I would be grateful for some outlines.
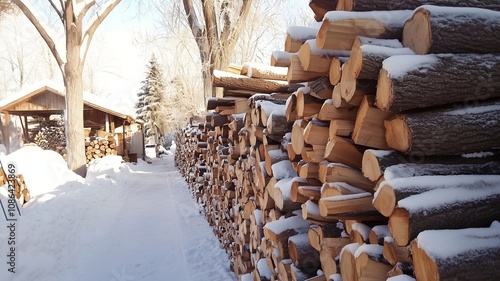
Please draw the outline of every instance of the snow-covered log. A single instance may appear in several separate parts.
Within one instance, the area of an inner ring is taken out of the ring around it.
[[[394,174],[394,178],[403,176],[395,170],[403,171],[407,169],[409,175],[415,176],[434,175],[445,175],[447,170],[450,174],[456,174],[458,173],[450,171],[456,168],[444,167],[450,165],[477,165],[481,166],[489,162],[496,162],[500,161],[500,154],[496,151],[489,151],[474,153],[452,156],[426,156],[414,154],[404,155],[394,150],[381,150],[367,149],[363,155],[362,172],[365,177],[375,182],[381,178],[388,167],[397,166],[389,170]],[[481,168],[477,168],[486,172],[474,172],[479,174],[486,173],[490,166],[495,164],[488,164]],[[466,167],[459,168],[460,173],[465,173]],[[397,167],[400,163],[402,170]]]
[[[403,55],[390,57],[383,62],[383,67],[379,75],[376,96],[376,104],[380,109],[394,112],[412,109],[430,107],[456,103],[467,103],[467,101],[480,101],[493,98],[500,97],[500,85],[494,77],[500,76],[500,55],[492,54],[431,54],[429,55]]]
[[[460,183],[455,183],[456,187],[435,189],[422,193],[408,197],[402,200],[398,201],[398,207],[394,210],[389,218],[389,226],[392,235],[397,245],[404,246],[417,237],[419,233],[425,230],[452,229],[456,229],[472,227],[483,227],[488,226],[491,222],[500,218],[500,199],[500,191],[498,184],[487,187],[479,187],[461,186]]]
[[[213,74],[214,76],[213,87],[223,87],[226,89],[240,89],[247,90],[255,92],[264,93],[283,92],[287,92],[291,93],[298,89],[298,85],[289,84],[285,82],[253,78],[241,75],[238,75],[218,70],[215,70]]]
[[[293,261],[294,265],[304,272],[311,274],[316,273],[319,268],[320,270],[320,261],[319,252],[313,248],[309,242],[308,233],[295,235],[290,237],[288,241],[288,248],[291,260]]]
[[[500,226],[497,220],[488,228],[472,228],[456,230],[432,230],[421,232],[411,244],[411,251],[413,255],[413,263],[415,275],[418,280],[451,280],[456,278],[460,278],[464,280],[497,280],[500,275],[500,269],[497,265],[499,261],[500,253]]]
[[[382,67],[382,62],[391,56],[398,55],[411,55],[415,53],[409,48],[404,48],[400,41],[395,39],[380,39],[358,36],[354,42],[350,56],[351,64],[350,73],[347,73],[352,76],[352,82],[356,79],[363,79],[378,80],[379,72]]]
[[[342,51],[323,49],[318,48],[316,43],[316,39],[312,39],[306,41],[300,48],[297,54],[304,70],[309,71],[319,72],[327,74],[329,71],[331,63],[333,58],[337,57],[348,57],[350,53],[349,51]]]
[[[285,81],[287,73],[287,67],[281,67],[271,66],[258,63],[248,62],[243,65],[240,74],[249,77],[271,80],[280,80]]]
[[[363,36],[377,38],[384,38],[397,39],[401,38],[404,23],[408,17],[412,14],[412,10],[399,10],[401,11],[363,12],[356,12],[348,13],[340,11],[331,11],[325,14],[321,26],[318,31],[316,38],[317,46],[322,49],[347,50],[351,50],[354,41],[357,36]]]
[[[402,41],[404,46],[412,49],[416,54],[443,53],[498,53],[498,47],[500,43],[500,12],[486,9],[455,7],[448,7],[425,5],[415,10],[412,16],[404,25],[403,37]],[[464,32],[464,30],[469,30],[472,32]]]
[[[393,268],[388,263],[383,257],[383,246],[378,245],[364,244],[359,247],[354,254],[356,271],[359,280],[383,280],[387,277],[387,273]]]
[[[301,47],[307,40],[311,40],[316,38],[316,36],[318,29],[317,27],[313,26],[308,27],[304,26],[289,26],[286,31],[286,37],[285,42],[284,51],[291,53],[297,53]]]
[[[460,109],[440,109],[417,113],[410,113],[402,115],[397,115],[390,119],[385,121],[386,135],[386,140],[389,146],[394,149],[407,154],[428,155],[457,155],[491,149],[497,147],[500,142],[500,122],[497,121],[500,114],[500,102],[494,101]]]
[[[500,185],[500,176],[496,175],[470,175],[471,174],[473,168],[467,169],[472,166],[459,165],[455,171],[460,174],[460,168],[469,175],[419,176],[418,175],[399,178],[387,179],[381,183],[374,196],[373,205],[380,213],[387,217],[391,215],[399,201],[414,195],[423,193],[429,191],[439,189],[462,188],[479,190],[495,188]],[[446,167],[442,170],[433,170],[446,175]],[[480,172],[482,165],[479,165],[477,171]],[[498,174],[498,171],[492,171],[494,174]],[[427,174],[423,170],[421,174]],[[498,168],[498,162],[495,166]]]

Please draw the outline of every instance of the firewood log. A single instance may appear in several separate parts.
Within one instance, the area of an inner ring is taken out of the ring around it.
[[[318,28],[314,26],[309,27],[303,26],[289,26],[286,31],[286,37],[285,42],[284,51],[292,53],[298,52],[301,46],[308,40],[315,39],[317,34]]]
[[[440,229],[455,229],[473,227],[483,227],[500,218],[500,209],[496,207],[500,204],[500,191],[496,188],[482,188],[478,190],[475,188],[471,190],[470,187],[453,187],[442,189],[436,189],[408,197],[402,200],[398,201],[398,207],[394,210],[389,218],[389,226],[392,235],[397,245],[404,246],[417,237],[419,233],[425,230]],[[464,210],[468,216],[463,215]],[[433,201],[428,199],[433,197]]]
[[[319,253],[310,245],[308,235],[307,233],[303,233],[292,236],[288,239],[288,249],[290,256],[290,258],[296,267],[302,271],[309,274],[315,274],[320,267],[320,262]]]
[[[326,74],[320,72],[308,71],[304,70],[299,58],[297,54],[292,54],[290,58],[290,64],[288,67],[287,80],[290,84],[310,81],[314,80]]]
[[[497,53],[500,42],[500,12],[484,9],[456,7],[444,7],[425,5],[415,10],[412,16],[404,25],[403,38],[402,42],[405,47],[410,47],[416,54],[443,53]],[[476,32],[464,33],[462,30],[473,30]]]
[[[333,58],[337,57],[348,57],[350,53],[347,51],[338,51],[334,50],[322,49],[318,48],[315,39],[310,39],[303,43],[299,50],[297,54],[304,70],[309,71],[318,72],[326,74],[329,72],[331,63]]]
[[[356,119],[357,109],[355,108],[336,108],[333,103],[334,102],[330,99],[324,101],[318,114],[317,119],[324,121],[345,120],[350,120],[354,121]]]
[[[391,39],[377,39],[358,36],[354,42],[350,56],[351,66],[348,75],[352,76],[348,80],[354,81],[357,79],[364,79],[377,80],[379,75],[380,70],[382,67],[382,62],[388,57],[396,55],[413,55],[414,53],[411,49],[403,47],[399,40]]]
[[[343,281],[356,281],[358,280],[355,262],[355,252],[361,245],[357,243],[352,243],[345,246],[342,250],[340,256],[340,269]]]
[[[384,243],[383,248],[384,246],[383,254],[384,258],[392,265],[394,266],[398,263],[411,263],[412,261],[408,247],[404,246],[399,246],[395,244],[395,242],[391,236],[384,238]]]
[[[376,104],[380,109],[394,112],[412,109],[436,106],[455,103],[467,103],[467,101],[482,101],[500,96],[500,84],[493,78],[500,75],[500,56],[492,54],[435,54],[416,56],[393,56],[385,60],[379,76],[376,94]],[[428,98],[432,92],[432,99]]]
[[[357,144],[374,148],[385,149],[389,148],[386,141],[386,130],[384,126],[384,121],[395,115],[390,112],[385,112],[375,107],[374,102],[374,96],[364,96],[360,106],[358,112],[353,130],[352,139]]]
[[[340,82],[341,76],[342,67],[343,63],[348,60],[348,57],[340,57],[338,58],[333,58],[330,65],[329,72],[329,76],[328,74],[329,80],[331,85],[336,85]]]
[[[445,280],[455,278],[459,276],[466,280],[496,280],[500,274],[499,268],[491,265],[499,261],[500,251],[500,228],[497,222],[488,228],[472,228],[456,230],[425,231],[419,234],[417,238],[411,243],[411,251],[413,255],[413,263],[415,275],[418,280]],[[475,266],[469,267],[464,267],[463,264],[470,264]]]
[[[335,119],[337,120],[332,120],[330,121],[329,134],[329,139],[333,139],[336,137],[351,137],[354,128],[355,122],[356,121],[351,120],[347,120]]]
[[[286,81],[287,67],[279,67],[256,63],[252,63],[246,62],[243,66],[240,74],[255,78],[273,80],[279,80]]]
[[[303,131],[304,137],[304,142],[310,145],[326,145],[328,141],[329,131],[329,122],[324,122],[317,119],[313,118],[306,126]]]
[[[381,183],[379,188],[376,193],[373,202],[374,207],[382,214],[387,217],[391,215],[399,201],[400,201],[411,196],[434,190],[449,188],[461,188],[488,189],[493,188],[500,183],[500,177],[496,175],[451,175],[439,176],[420,176],[405,178],[397,178],[385,181]]]
[[[355,264],[358,280],[384,280],[387,276],[387,274],[392,268],[382,256],[383,252],[383,247],[379,245],[374,245],[366,244],[360,246],[356,251],[354,255],[355,257]]]
[[[445,173],[439,173],[438,170],[446,171],[445,167],[440,165],[463,165],[467,164],[480,166],[490,162],[495,162],[500,161],[500,154],[495,151],[491,151],[480,153],[474,153],[462,156],[428,156],[424,157],[417,155],[404,155],[394,150],[377,150],[369,149],[364,152],[363,157],[362,172],[365,177],[375,182],[380,179],[384,172],[388,167],[400,164],[414,164],[404,167],[416,173],[415,176],[422,175],[440,174],[442,175]],[[433,164],[430,166],[424,166],[424,168],[430,172],[417,172],[419,168],[415,167],[420,164]],[[489,164],[484,166],[484,168],[478,168],[486,173]],[[437,165],[435,170],[432,165]],[[436,171],[431,173],[430,170]],[[460,170],[464,171],[466,168]]]
[[[428,4],[442,6],[476,7],[495,10],[500,10],[500,3],[494,1],[482,0],[478,1],[474,0],[467,0],[458,2],[454,0],[404,0],[395,2],[393,1],[382,1],[360,0],[339,0],[335,1],[327,1],[330,2],[337,2],[337,10],[350,11],[380,11],[391,10],[414,9],[422,5]],[[323,0],[318,2],[324,2]]]
[[[233,74],[225,72],[218,70],[214,70],[214,76],[213,87],[223,87],[227,89],[241,89],[248,90],[256,92],[264,93],[283,92],[294,92],[298,87],[297,85],[293,84],[290,85],[286,82],[267,80],[254,78],[250,78],[245,76]]]
[[[290,56],[295,53],[293,53],[281,51],[274,51],[272,52],[271,61],[271,66],[282,67],[288,67],[290,64],[291,60]]]
[[[325,160],[332,162],[341,163],[351,167],[361,169],[362,166],[363,148],[357,146],[349,139],[333,136],[329,140],[326,146],[325,153]]]
[[[333,87],[329,82],[329,78],[327,76],[323,76],[321,77],[308,83],[308,84],[311,89],[311,95],[319,99],[324,100],[331,99]]]
[[[441,109],[417,113],[410,113],[403,115],[397,115],[385,121],[386,135],[386,141],[390,147],[404,153],[423,155],[456,155],[490,149],[497,146],[500,141],[500,122],[497,121],[500,113],[500,102],[490,102],[477,106],[461,109]]]
[[[344,182],[351,185],[364,190],[373,192],[375,184],[363,176],[359,170],[353,168],[342,164],[336,163],[332,163],[325,161],[320,163],[320,169],[319,171],[320,181],[324,183],[327,182]]]
[[[316,42],[319,48],[323,49],[350,50],[356,37],[359,36],[364,36],[378,38],[386,38],[397,39],[401,38],[404,23],[408,17],[412,14],[412,10],[403,10],[399,11],[386,11],[380,12],[374,11],[367,13],[348,13],[333,11],[326,13],[316,36]]]

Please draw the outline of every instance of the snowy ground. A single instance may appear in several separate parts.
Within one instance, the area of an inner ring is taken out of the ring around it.
[[[9,162],[14,164],[18,172],[22,173],[34,198],[22,208],[14,231],[8,229],[11,223],[0,212],[0,280],[25,280],[118,281],[155,280],[236,280],[236,276],[231,271],[228,258],[191,196],[186,184],[173,165],[173,155],[165,155],[162,159],[152,158],[152,165],[141,161],[136,165],[120,162],[118,157],[107,157],[89,168],[87,178],[83,180],[65,168],[62,158],[54,152],[41,150],[34,147],[26,147],[6,157],[0,157],[5,168]],[[9,272],[14,264],[8,264],[13,240],[15,241],[15,273]],[[0,199],[7,210],[8,193],[4,185],[0,190]],[[14,234],[14,239],[7,239]]]

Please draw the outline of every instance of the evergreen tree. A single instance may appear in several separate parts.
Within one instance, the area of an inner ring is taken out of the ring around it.
[[[161,134],[158,130],[159,113],[164,95],[165,87],[161,70],[155,56],[153,54],[149,62],[146,79],[141,82],[142,86],[138,93],[138,101],[135,106],[137,115],[137,119],[142,120],[144,123],[146,142],[152,139],[158,140]]]

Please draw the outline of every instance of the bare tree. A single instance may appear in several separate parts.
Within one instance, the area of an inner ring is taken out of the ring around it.
[[[86,174],[83,120],[83,67],[90,43],[97,28],[121,0],[106,0],[102,5],[98,5],[95,0],[49,0],[51,6],[64,29],[65,48],[58,43],[55,35],[50,32],[49,25],[36,15],[36,10],[28,0],[11,0],[17,5],[38,31],[48,46],[56,60],[62,74],[66,90],[66,109],[65,120],[68,157],[68,165],[70,169],[83,176]],[[88,20],[84,27],[84,18]],[[92,14],[89,18],[87,13]]]
[[[189,23],[190,28],[198,46],[202,65],[202,71],[205,96],[215,96],[215,92],[212,86],[213,69],[224,69],[229,65],[230,59],[247,18],[253,0],[224,0],[220,1],[208,0],[202,0],[195,4],[193,0],[183,0],[184,9]]]

